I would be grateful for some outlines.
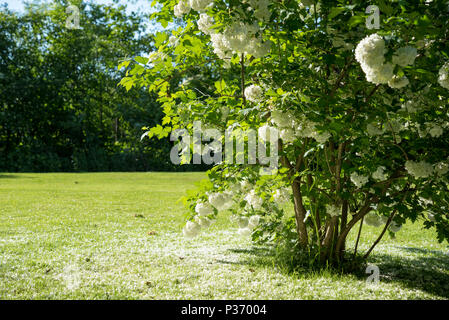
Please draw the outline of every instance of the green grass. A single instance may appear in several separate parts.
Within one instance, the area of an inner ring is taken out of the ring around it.
[[[236,235],[236,226],[231,223],[228,215],[222,215],[211,228],[194,240],[187,240],[181,236],[185,210],[177,200],[205,175],[198,173],[99,173],[95,174],[0,174],[0,299],[445,299],[449,298],[449,257],[447,244],[438,244],[432,231],[424,230],[420,224],[406,225],[393,240],[387,236],[375,250],[369,262],[380,267],[380,284],[366,284],[366,275],[340,275],[329,271],[294,273],[288,273],[269,251],[259,247],[253,247],[248,239]],[[364,234],[361,240],[360,251],[366,250],[381,230],[364,226]],[[350,244],[354,243],[355,233],[350,235]]]

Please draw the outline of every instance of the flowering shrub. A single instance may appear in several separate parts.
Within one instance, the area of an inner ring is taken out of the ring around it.
[[[147,136],[167,137],[172,130],[182,128],[192,130],[193,121],[202,121],[204,126],[221,130],[258,130],[260,140],[268,141],[269,136],[279,133],[279,170],[269,176],[260,174],[261,163],[232,165],[223,159],[209,173],[209,180],[185,200],[192,213],[183,233],[192,238],[210,224],[219,212],[229,210],[233,213],[241,235],[251,235],[256,241],[280,241],[293,238],[299,249],[315,253],[321,263],[342,261],[352,255],[345,255],[346,236],[359,221],[381,228],[380,239],[386,232],[398,232],[407,220],[421,220],[426,228],[435,228],[439,242],[449,238],[448,148],[449,48],[449,17],[447,1],[380,1],[380,29],[369,29],[365,26],[367,1],[229,0],[159,0],[160,10],[152,16],[165,27],[175,21],[179,27],[158,33],[155,37],[156,52],[148,58],[136,57],[121,64],[131,70],[121,83],[126,87],[143,86],[157,93],[166,116],[162,124],[151,129]],[[214,83],[201,83],[200,74],[207,72]],[[293,205],[292,215],[288,203]]]

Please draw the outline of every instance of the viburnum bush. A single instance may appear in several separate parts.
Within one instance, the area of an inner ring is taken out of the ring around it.
[[[175,25],[155,35],[155,50],[147,57],[137,57],[125,61],[119,66],[129,68],[121,83],[124,87],[143,86],[158,94],[165,114],[162,124],[150,129],[146,136],[166,137],[175,129],[193,130],[195,121],[201,121],[203,129],[216,129],[223,133],[216,141],[222,144],[226,130],[241,133],[251,129],[258,130],[260,140],[278,132],[279,169],[270,175],[262,174],[260,162],[241,164],[219,160],[208,173],[209,180],[185,200],[191,212],[183,233],[189,237],[197,236],[222,211],[231,210],[242,235],[251,235],[256,242],[293,242],[299,251],[308,253],[321,264],[339,264],[353,256],[345,252],[348,233],[359,221],[379,228],[379,238],[364,256],[366,258],[385,233],[396,233],[407,220],[421,220],[426,228],[436,228],[438,241],[449,240],[449,195],[448,191],[449,153],[449,1],[401,0],[392,1],[234,0],[158,0],[158,10],[152,17],[164,26]],[[366,8],[371,5],[379,6],[379,28],[371,28],[367,22],[373,16]],[[249,139],[240,136],[240,141],[249,145]]]

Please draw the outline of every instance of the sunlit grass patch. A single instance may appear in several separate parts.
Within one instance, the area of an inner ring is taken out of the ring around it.
[[[447,245],[437,243],[432,231],[423,230],[420,224],[405,226],[394,239],[385,238],[375,250],[369,262],[380,267],[380,284],[366,284],[366,276],[362,270],[357,274],[340,274],[331,271],[287,272],[270,248],[252,245],[249,240],[237,235],[237,226],[230,222],[228,213],[221,215],[217,221],[197,238],[189,241],[180,234],[185,221],[185,210],[177,200],[205,175],[198,173],[101,173],[95,174],[15,174],[0,178],[0,298],[5,299],[269,299],[434,299],[449,298],[449,258]],[[364,253],[378,235],[379,229],[366,226],[358,250]],[[351,234],[348,249],[354,243],[355,235]]]

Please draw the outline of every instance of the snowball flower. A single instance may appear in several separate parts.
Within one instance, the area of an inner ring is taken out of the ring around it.
[[[195,212],[199,214],[199,215],[203,217],[206,216],[210,215],[213,213],[213,209],[211,205],[207,203],[198,203],[195,207]]]
[[[213,0],[190,0],[190,4],[191,8],[197,11],[201,11],[205,9],[207,6],[213,2]]]
[[[174,14],[176,17],[180,17],[190,12],[191,8],[187,0],[180,0],[178,4],[174,6]]]
[[[169,46],[176,46],[178,42],[178,41],[177,37],[176,37],[172,35],[172,36],[169,37]]]
[[[376,171],[372,174],[373,179],[374,179],[378,181],[383,181],[387,179],[388,179],[388,174],[385,173],[386,168],[382,166],[379,166]]]
[[[251,235],[252,231],[251,229],[247,228],[242,228],[238,230],[238,234],[242,236],[245,236],[246,237]]]
[[[279,110],[274,110],[272,111],[271,112],[271,122],[275,125],[280,128],[291,128],[293,123],[293,115],[289,112],[283,112]]]
[[[439,76],[438,81],[441,86],[449,90],[449,62],[446,62],[441,68],[439,71]]]
[[[384,132],[384,130],[378,128],[376,125],[372,124],[368,124],[366,129],[369,136],[373,136],[382,135]]]
[[[437,138],[441,136],[444,133],[443,128],[436,124],[428,124],[428,131],[431,136],[435,138]]]
[[[272,141],[272,140],[277,141],[278,136],[279,138],[279,133],[276,128],[272,127],[268,125],[264,125],[258,129],[258,132],[259,140],[267,142]]]
[[[214,193],[209,195],[209,203],[219,211],[223,211],[228,209],[232,207],[233,204],[232,197],[229,193]]]
[[[405,76],[401,77],[393,76],[393,77],[388,83],[389,86],[394,89],[399,89],[405,87],[409,84],[409,81],[407,77]]]
[[[285,128],[280,131],[280,137],[283,141],[285,143],[290,143],[295,141],[296,139],[295,132],[293,129],[289,128]]]
[[[198,223],[190,221],[189,220],[186,224],[186,225],[183,230],[183,234],[188,238],[193,238],[197,236],[200,233],[201,227]]]
[[[312,136],[318,143],[325,143],[331,136],[331,134],[327,132],[319,133],[315,132]]]
[[[203,228],[207,228],[212,224],[212,220],[211,220],[207,218],[201,218],[197,216],[196,218],[195,216],[195,219],[196,223],[200,225]]]
[[[276,202],[276,203],[281,204],[286,202],[290,200],[290,193],[288,188],[283,188],[276,190],[276,191],[273,196],[273,197]]]
[[[326,205],[326,211],[329,216],[333,217],[337,217],[341,214],[340,207],[335,205]]]
[[[351,181],[359,188],[363,187],[369,181],[369,177],[368,176],[364,176],[360,175],[356,172],[353,172],[350,176]]]
[[[214,22],[213,18],[204,13],[202,13],[201,15],[200,13],[200,18],[197,22],[198,28],[199,30],[206,34],[210,34],[213,33],[212,27],[214,23]]]
[[[409,174],[415,177],[416,178],[426,178],[433,174],[433,166],[430,164],[424,161],[418,162],[410,161],[410,160],[406,162],[405,167]]]
[[[441,162],[435,165],[435,171],[438,176],[442,176],[447,174],[449,171],[449,166],[448,164],[444,162]]]
[[[258,210],[261,209],[263,203],[263,199],[256,194],[255,190],[251,190],[248,194],[244,199],[250,207],[251,206],[254,210]]]
[[[381,226],[383,221],[381,219],[378,215],[373,212],[369,212],[364,218],[364,223],[370,226],[376,227],[380,227]]]
[[[396,233],[402,228],[402,225],[400,225],[394,221],[391,221],[391,222],[388,228],[391,232]]]
[[[405,47],[404,47],[397,50],[396,51],[392,59],[393,64],[395,64],[399,65],[403,67],[410,65],[413,65],[417,55],[417,49],[413,47],[409,46]]]
[[[257,103],[261,101],[263,97],[263,92],[261,87],[256,85],[252,85],[248,87],[246,87],[244,93],[246,98],[250,101],[254,103]]]
[[[252,230],[253,229],[257,227],[259,225],[260,221],[260,216],[258,215],[254,215],[249,218],[248,227],[248,228]]]

